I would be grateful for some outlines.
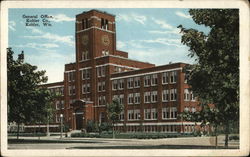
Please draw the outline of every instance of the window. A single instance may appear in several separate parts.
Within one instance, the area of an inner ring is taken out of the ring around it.
[[[64,109],[64,100],[61,100],[61,109]]]
[[[90,91],[90,84],[88,82],[87,87],[87,93],[91,92]]]
[[[69,86],[69,95],[75,95],[75,86]]]
[[[128,120],[139,120],[140,118],[140,110],[138,109],[134,109],[136,110],[128,110]]]
[[[129,88],[133,88],[133,78],[128,78],[127,83],[127,87]]]
[[[98,90],[99,92],[102,91],[102,82],[98,82]]]
[[[191,101],[195,101],[195,97],[194,96],[193,91],[190,91],[190,97]]]
[[[105,76],[106,72],[106,67],[104,65],[102,68],[101,66],[102,72],[102,76]]]
[[[75,72],[69,72],[68,75],[68,80],[69,82],[74,81],[75,81]]]
[[[168,74],[168,72],[164,72],[163,74],[162,72],[162,82],[163,84],[167,84],[169,79]]]
[[[105,91],[105,87],[106,85],[104,80],[102,83],[102,91]]]
[[[135,93],[134,98],[134,103],[136,104],[140,104],[140,93]]]
[[[189,101],[190,100],[189,95],[189,90],[188,89],[184,89],[184,101]]]
[[[174,71],[170,72],[170,83],[176,83],[177,79],[177,71]]]
[[[90,79],[90,69],[86,69],[86,79]]]
[[[152,108],[154,109],[151,109],[151,115],[152,119],[157,119],[158,114],[157,113],[156,108]]]
[[[105,29],[108,30],[109,29],[108,26],[108,20],[106,18],[105,23]]]
[[[108,24],[108,20],[107,19],[101,18],[101,28],[104,29],[108,30],[109,29]]]
[[[102,17],[101,19],[101,28],[104,29],[104,24],[105,26],[104,22],[104,19]]]
[[[170,112],[168,107],[166,108],[162,108],[162,119],[169,119],[170,117],[170,113],[169,115]]]
[[[129,93],[131,94],[128,94],[128,104],[133,104],[133,93]]]
[[[105,91],[105,81],[101,81],[103,82],[98,82],[98,90],[99,92],[104,91]]]
[[[122,111],[119,115],[119,120],[123,121],[124,119],[124,111]]]
[[[99,96],[98,99],[98,105],[106,105],[106,97],[104,96]]]
[[[119,96],[119,102],[120,104],[124,104],[124,95],[123,94]]]
[[[170,89],[170,101],[176,101],[177,97],[177,89]]]
[[[157,102],[157,91],[153,91],[152,93],[151,91],[151,102]]]
[[[61,87],[59,91],[59,92],[63,97],[64,93],[64,87]]]
[[[102,67],[97,67],[97,75],[98,77],[102,77],[105,76],[106,71],[106,67],[104,66],[100,66]]]
[[[90,91],[90,84],[89,83],[87,84],[83,84],[82,87],[82,93],[84,94],[85,93],[89,93]]]
[[[144,103],[150,103],[151,101],[150,92],[145,92],[144,95]]]
[[[97,76],[100,77],[102,76],[101,71],[101,67],[97,67]]]
[[[150,76],[148,75],[146,76],[144,76],[144,85],[145,87],[150,86]]]
[[[169,90],[163,90],[162,95],[162,100],[163,102],[167,102],[169,99]]]
[[[140,87],[140,77],[135,77],[134,80],[134,86],[135,88]]]
[[[172,107],[170,108],[171,112],[170,110],[171,116],[170,118],[175,119],[177,118],[177,108],[176,107]]]
[[[133,110],[128,110],[128,120],[133,120],[134,118],[134,114]]]
[[[105,56],[109,55],[109,51],[107,50],[102,50],[102,55]]]
[[[141,110],[138,109],[134,110],[134,118],[135,120],[139,120],[140,118],[140,111]]]
[[[90,77],[90,70],[88,69],[84,69],[81,71],[82,75],[82,80],[89,79]]]
[[[158,81],[157,83],[157,74],[153,74],[152,77],[151,81],[151,85],[157,85]]]
[[[86,51],[82,51],[81,55],[80,58],[81,56],[80,61],[88,60],[90,58],[89,53],[87,50]]]
[[[88,23],[88,19],[86,18],[87,19],[82,19],[82,28],[83,30],[89,27]]]
[[[113,80],[112,84],[112,88],[113,90],[117,90],[118,86],[118,80]]]
[[[145,119],[151,119],[151,116],[150,109],[144,109],[144,115]]]
[[[124,89],[124,79],[120,79],[119,82],[119,89]]]

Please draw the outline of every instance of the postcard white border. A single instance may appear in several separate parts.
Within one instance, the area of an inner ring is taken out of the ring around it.
[[[250,75],[249,64],[250,60],[249,53],[249,26],[249,5],[248,1],[238,0],[231,1],[227,0],[214,0],[200,1],[196,0],[180,1],[131,1],[133,0],[121,1],[108,0],[104,1],[24,1],[5,1],[1,2],[1,74],[1,82],[0,86],[1,90],[1,154],[5,156],[37,156],[35,155],[44,156],[202,156],[212,156],[216,155],[223,156],[243,156],[248,155],[249,151],[249,95],[250,97],[249,90],[250,84],[249,73]],[[6,49],[8,44],[8,9],[11,8],[135,8],[133,7],[140,8],[240,8],[240,149],[217,150],[213,149],[205,149],[207,150],[195,149],[190,150],[184,149],[179,149],[175,150],[169,149],[164,150],[160,149],[155,149],[149,150],[145,149],[141,150],[103,150],[99,149],[91,150],[8,150],[7,147],[7,87],[6,53]]]

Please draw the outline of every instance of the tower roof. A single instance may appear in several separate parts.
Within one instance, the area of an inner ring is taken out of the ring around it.
[[[92,9],[88,11],[84,11],[81,13],[76,15],[76,16],[87,13],[92,12],[99,12],[100,13],[109,15],[114,17],[116,16],[105,11],[103,11],[96,9]]]

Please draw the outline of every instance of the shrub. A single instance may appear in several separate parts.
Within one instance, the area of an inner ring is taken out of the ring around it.
[[[104,122],[105,123],[101,123],[100,127],[99,125],[99,130],[100,132],[107,131],[107,132],[112,131],[112,127],[110,123]]]
[[[80,137],[93,138],[98,138],[101,136],[99,134],[95,134],[83,133],[73,133],[72,132],[71,137]]]
[[[87,126],[86,131],[89,132],[98,132],[99,130],[98,124],[92,120],[88,120],[87,122]]]
[[[234,136],[229,136],[229,140],[239,140],[239,136],[237,135],[232,135]]]

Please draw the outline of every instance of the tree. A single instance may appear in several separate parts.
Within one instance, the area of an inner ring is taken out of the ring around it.
[[[39,89],[39,85],[46,82],[47,78],[45,75],[45,71],[38,71],[36,66],[31,65],[27,63],[24,63],[24,53],[19,54],[16,60],[13,58],[14,53],[11,48],[7,48],[7,73],[8,83],[7,81],[8,89],[8,122],[16,122],[18,127],[17,132],[17,138],[19,138],[19,127],[21,123],[29,123],[35,120],[38,113],[36,108],[43,108],[42,104],[38,103],[38,102],[46,98],[41,98],[41,92]],[[40,104],[40,106],[37,105]]]
[[[122,103],[121,105],[118,100],[119,99],[113,99],[112,102],[113,103],[107,104],[107,111],[108,119],[111,121],[112,125],[113,138],[115,138],[115,124],[120,121],[119,116],[121,112],[122,112],[124,107]]]
[[[182,25],[178,26],[181,30],[182,36],[182,43],[188,46],[190,51],[189,56],[196,59],[196,64],[185,67],[185,70],[188,82],[194,92],[194,96],[198,96],[202,111],[200,113],[201,118],[214,124],[218,125],[222,124],[225,129],[225,146],[228,147],[229,124],[233,121],[239,121],[239,9],[190,9],[189,12],[195,23],[204,25],[210,27],[210,31],[207,35],[204,33],[194,29],[185,29]],[[208,104],[213,104],[216,112],[216,118],[211,118],[213,114],[208,109]],[[211,115],[210,118],[207,116]]]

